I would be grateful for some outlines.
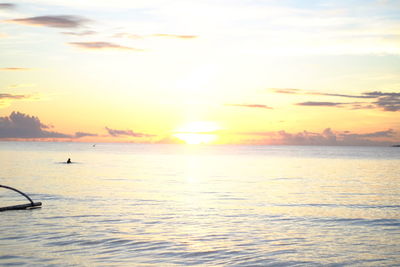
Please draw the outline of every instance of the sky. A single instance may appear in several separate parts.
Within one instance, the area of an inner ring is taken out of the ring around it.
[[[90,0],[82,1],[60,0],[28,0],[0,1],[0,140],[160,143],[278,145],[391,145],[400,143],[400,0],[124,0]]]

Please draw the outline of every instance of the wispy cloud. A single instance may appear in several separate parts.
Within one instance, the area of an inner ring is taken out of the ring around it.
[[[0,9],[12,9],[16,8],[17,5],[12,3],[0,3]]]
[[[49,15],[45,16],[40,16],[24,18],[7,20],[6,22],[23,24],[27,25],[38,26],[42,26],[60,28],[78,28],[86,24],[89,20],[85,18],[77,16],[67,15]]]
[[[270,88],[273,92],[283,94],[287,94],[306,95],[310,95],[329,96],[337,97],[354,98],[374,98],[377,96],[370,95],[369,96],[367,92],[362,95],[356,95],[340,94],[326,93],[322,92],[318,92],[300,89],[284,88]]]
[[[111,37],[118,38],[124,38],[137,39],[141,39],[145,37],[144,35],[135,34],[123,32],[118,32],[120,33],[116,33]]]
[[[269,90],[271,90],[276,93],[287,94],[301,94],[304,90],[299,89],[287,88],[269,88]]]
[[[346,103],[329,102],[322,102],[312,101],[309,101],[305,102],[298,103],[295,105],[306,106],[319,106],[332,107],[336,107],[344,105]]]
[[[105,127],[105,128],[110,135],[114,137],[124,136],[139,137],[154,137],[155,135],[143,133],[134,132],[131,130],[121,130],[111,129],[107,127]]]
[[[3,99],[28,99],[32,97],[28,95],[15,95],[3,93],[2,95],[0,92],[0,100]]]
[[[182,39],[194,39],[199,37],[195,35],[184,35],[168,34],[153,34],[150,36],[159,37],[167,38]]]
[[[338,94],[327,93],[315,92],[309,92],[308,95],[312,95],[329,96],[336,97],[353,98],[362,98],[360,99],[367,98],[375,98],[375,96],[365,95],[356,95]]]
[[[95,137],[99,135],[97,134],[83,132],[76,132],[75,135],[76,138],[89,137]]]
[[[147,1],[142,0],[130,1],[108,1],[104,0],[90,1],[75,1],[59,0],[56,5],[66,8],[70,8],[115,14],[116,9],[122,13],[118,21],[124,20],[126,10],[135,10],[134,22],[139,27],[152,29],[156,27],[165,29],[184,28],[190,28],[200,32],[214,32],[220,36],[235,31],[235,35],[253,42],[231,42],[230,45],[244,51],[259,50],[264,53],[287,55],[292,54],[380,54],[384,53],[399,54],[398,40],[395,36],[398,32],[399,19],[395,15],[399,10],[396,0],[386,5],[378,5],[376,1],[331,1],[327,3],[323,1],[315,1],[311,3],[298,1],[231,1],[227,0],[219,1],[165,1],[161,0]],[[45,0],[36,0],[36,4],[48,5],[53,1]],[[361,11],[355,15],[353,11],[356,5]],[[151,21],[151,25],[145,25],[147,21]],[[106,16],[112,21],[112,16]],[[124,21],[124,26],[129,24]]]
[[[33,87],[36,85],[34,84],[26,84],[23,83],[19,84],[12,84],[6,87],[8,89],[22,88],[25,87]]]
[[[31,95],[13,94],[4,93],[0,93],[0,107],[9,106],[11,102],[15,101],[26,100],[37,100],[40,98]]]
[[[286,89],[272,88],[271,90],[276,93],[286,94],[303,95],[325,96],[329,97],[350,98],[370,100],[372,102],[342,102],[320,101],[309,101],[298,103],[295,105],[304,106],[309,106],[332,107],[344,107],[352,109],[370,109],[374,108],[392,112],[400,111],[400,93],[394,92],[381,92],[379,91],[365,92],[359,95],[339,94],[328,93],[320,92],[316,92],[298,89]]]
[[[194,35],[189,35],[169,34],[160,33],[156,34],[151,34],[145,35],[135,34],[124,32],[121,32],[114,34],[113,37],[118,38],[122,38],[141,39],[151,37],[167,38],[172,39],[182,39],[186,40],[191,39],[195,39],[199,37],[200,36]]]
[[[0,71],[24,71],[31,70],[30,68],[14,67],[6,67],[4,68],[0,68]]]
[[[143,49],[139,49],[130,47],[123,46],[116,44],[108,42],[70,42],[69,44],[77,47],[82,49],[93,50],[103,50],[107,49],[120,50],[126,50],[139,51],[143,51]]]
[[[78,36],[86,36],[95,34],[98,32],[89,30],[88,31],[76,32],[60,32],[65,35]]]
[[[225,104],[225,106],[242,107],[247,108],[251,108],[268,109],[273,109],[273,108],[263,104]]]

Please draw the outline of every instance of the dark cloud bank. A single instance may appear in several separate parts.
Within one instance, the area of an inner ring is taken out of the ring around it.
[[[58,138],[79,138],[87,136],[97,136],[97,134],[88,133],[82,132],[78,132],[73,135],[66,134],[53,131],[50,131],[51,126],[46,125],[41,122],[38,117],[32,116],[18,112],[13,112],[8,116],[0,117],[0,139],[35,139]]]
[[[9,116],[0,117],[0,139],[46,139],[50,138],[57,139],[76,139],[86,137],[94,137],[99,136],[98,134],[79,131],[72,135],[49,130],[51,126],[42,123],[38,117],[32,116],[22,113],[13,111]],[[131,130],[118,130],[105,127],[105,128],[108,133],[107,137],[115,137],[128,136],[137,138],[150,137],[154,137],[155,135],[143,133],[135,132]]]
[[[40,122],[39,118],[32,116],[27,115],[19,112],[13,112],[8,116],[0,117],[0,138],[70,138],[72,136],[48,130],[50,127]]]
[[[396,132],[391,129],[369,133],[357,134],[359,133],[353,133],[349,131],[335,131],[330,128],[327,128],[320,133],[305,131],[294,133],[290,133],[283,130],[274,132],[264,132],[242,133],[246,135],[261,136],[265,136],[265,140],[255,140],[254,143],[264,144],[285,145],[307,145],[350,146],[386,146],[396,144],[396,143],[392,141],[396,136]]]

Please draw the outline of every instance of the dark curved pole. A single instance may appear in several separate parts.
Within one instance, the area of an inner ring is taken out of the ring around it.
[[[34,203],[29,196],[28,196],[24,193],[14,188],[8,186],[0,185],[0,187],[6,188],[14,191],[19,193],[25,197],[29,200],[32,206],[34,206]]]

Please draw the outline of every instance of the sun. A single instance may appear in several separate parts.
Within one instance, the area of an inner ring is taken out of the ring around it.
[[[220,127],[217,123],[213,122],[203,121],[197,121],[188,123],[177,129],[173,135],[183,141],[187,144],[197,145],[200,144],[206,144],[211,143],[217,139],[216,131],[220,129]]]
[[[206,144],[210,143],[216,139],[216,135],[212,134],[194,133],[178,133],[173,135],[181,140],[182,140],[187,144],[195,145],[202,144]]]

